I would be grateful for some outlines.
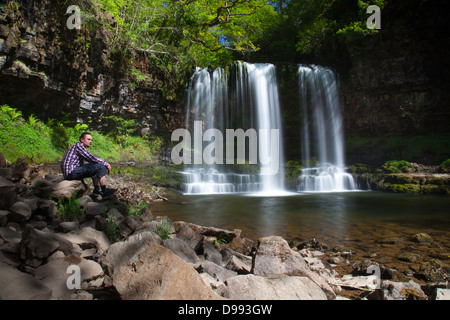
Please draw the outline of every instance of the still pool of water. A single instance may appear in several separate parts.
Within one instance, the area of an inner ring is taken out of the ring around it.
[[[262,236],[278,235],[288,240],[297,238],[308,239],[315,238],[333,245],[338,245],[350,241],[362,242],[373,241],[379,238],[394,236],[407,237],[420,232],[424,232],[448,244],[450,227],[450,196],[396,194],[373,192],[344,192],[342,193],[295,193],[277,196],[263,196],[243,194],[215,195],[182,195],[172,196],[168,202],[153,204],[151,210],[154,215],[166,215],[174,221],[180,220],[200,225],[231,229],[242,229],[242,236],[255,240]]]

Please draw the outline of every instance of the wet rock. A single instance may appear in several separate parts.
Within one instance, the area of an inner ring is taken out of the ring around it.
[[[240,237],[241,231],[242,230],[237,229],[230,231],[232,230],[226,230],[214,227],[207,227],[196,225],[191,223],[187,223],[182,221],[178,221],[173,223],[176,233],[182,226],[186,225],[192,229],[192,230],[201,235],[211,237],[215,237],[218,239],[228,238],[229,241],[232,241],[232,239]]]
[[[408,283],[402,282],[383,281],[380,288],[382,295],[382,300],[426,300],[427,298],[425,294],[422,290],[419,284],[411,280]]]
[[[444,289],[438,288],[436,292],[436,300],[450,300],[450,289]]]
[[[382,279],[394,279],[395,275],[397,271],[394,269],[388,268],[382,265],[381,265],[377,262],[369,260],[361,260],[352,264],[353,272],[354,275],[363,275],[372,274],[375,272]]]
[[[294,247],[297,247],[299,250],[307,248],[309,249],[324,250],[330,249],[328,248],[330,247],[326,244],[317,240],[318,239],[313,238],[308,241],[302,242],[301,242]]]
[[[449,279],[450,277],[450,266],[437,259],[433,259],[429,261],[422,264],[418,273],[418,274],[424,278],[428,281],[444,281]]]
[[[419,243],[432,243],[433,241],[433,239],[428,234],[424,233],[417,233],[419,234],[415,234],[412,238],[413,241]]]
[[[397,244],[401,242],[403,242],[404,239],[400,237],[388,237],[384,238],[381,238],[376,240],[377,243],[384,244]]]
[[[399,260],[407,262],[414,262],[423,258],[418,254],[413,253],[409,252],[406,252],[399,254],[397,257]]]

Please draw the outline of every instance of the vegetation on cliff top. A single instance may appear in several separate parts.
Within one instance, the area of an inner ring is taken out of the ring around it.
[[[183,79],[195,67],[216,67],[229,65],[233,60],[254,57],[255,52],[262,50],[262,54],[256,53],[256,56],[265,56],[270,51],[270,61],[275,61],[277,56],[293,50],[296,55],[315,53],[331,38],[337,35],[346,42],[378,32],[374,29],[368,29],[365,24],[368,17],[366,10],[369,5],[376,5],[382,8],[387,4],[386,0],[359,1],[335,0],[322,0],[316,1],[302,0],[278,1],[256,0],[155,0],[135,0],[131,1],[119,0],[84,0],[77,3],[81,9],[83,18],[82,28],[87,31],[103,28],[112,52],[124,57],[130,57],[130,52],[140,52],[145,54],[152,65],[152,70],[174,85],[184,83]]]
[[[14,162],[19,158],[27,156],[37,163],[54,163],[61,159],[68,147],[78,141],[80,134],[84,131],[91,131],[94,142],[90,151],[94,154],[113,162],[132,160],[142,162],[153,162],[157,160],[162,143],[162,139],[158,137],[145,137],[129,134],[135,122],[127,121],[117,117],[112,118],[114,125],[109,127],[115,129],[108,132],[100,132],[93,130],[89,130],[89,126],[85,124],[78,124],[70,128],[64,120],[58,121],[50,119],[46,124],[32,115],[25,119],[19,110],[3,104],[0,108],[0,150],[10,162]],[[116,132],[122,133],[118,136]]]

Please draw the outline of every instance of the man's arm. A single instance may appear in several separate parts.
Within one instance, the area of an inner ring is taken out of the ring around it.
[[[93,155],[80,143],[78,145],[78,150],[80,157],[81,157],[85,160],[91,163],[99,163],[105,165],[108,170],[108,174],[111,170],[111,167],[109,163],[108,163],[104,160]]]

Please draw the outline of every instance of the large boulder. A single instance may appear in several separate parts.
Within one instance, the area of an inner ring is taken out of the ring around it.
[[[422,290],[419,284],[418,284],[412,280],[408,282],[403,282],[383,281],[380,288],[382,295],[382,300],[425,300],[428,298]]]
[[[31,217],[32,211],[32,210],[28,204],[22,201],[19,201],[15,203],[9,208],[10,213],[9,218],[10,220],[19,222],[23,222],[27,220]]]
[[[419,270],[418,274],[422,277],[428,281],[445,281],[450,279],[450,266],[443,262],[437,259],[432,259],[422,264]]]
[[[112,244],[104,254],[100,257],[99,261],[105,271],[109,276],[113,276],[116,271],[120,270],[122,266],[126,264],[131,258],[139,253],[145,246],[146,242],[155,242],[162,245],[162,239],[157,235],[151,231],[143,231],[139,233],[134,234],[129,237],[124,241],[117,242]]]
[[[8,209],[16,200],[17,196],[15,190],[15,184],[12,182],[1,176],[0,177],[0,209]]]
[[[81,181],[79,180],[63,180],[63,181],[53,185],[53,190],[50,194],[51,197],[58,198],[69,198],[78,193],[83,193],[86,191],[85,187]]]
[[[309,269],[308,265],[302,256],[297,252],[291,249],[287,241],[278,236],[272,236],[270,237],[260,238],[258,247],[255,254],[253,269],[253,274],[266,277],[277,275],[306,276],[318,285],[327,295],[331,299],[335,297],[335,293],[327,282],[321,277]]]
[[[122,266],[114,266],[114,272],[110,275],[113,281],[113,285],[122,298],[128,300],[199,300],[222,299],[219,295],[213,292],[211,288],[207,286],[195,269],[189,265],[168,249],[154,242],[147,242],[142,246],[127,261],[123,261]],[[106,259],[108,259],[108,253],[106,253]]]
[[[44,284],[29,274],[21,272],[15,268],[0,261],[0,299],[5,300],[41,300],[50,299],[52,295],[52,290]]]
[[[85,249],[95,248],[100,256],[110,247],[111,243],[110,241],[104,233],[100,231],[90,227],[86,227],[79,230],[75,230],[64,234],[58,234],[58,239],[64,239],[72,243],[77,245],[84,250]]]
[[[248,275],[241,275],[230,278],[226,280],[227,287],[228,291],[227,298],[234,300],[327,300],[327,296],[318,285],[306,277],[279,275],[268,278],[250,274]]]
[[[180,239],[176,238],[172,239],[167,239],[163,241],[163,245],[170,250],[180,257],[185,261],[189,263],[195,263],[199,261],[200,261],[200,259],[196,254],[194,250],[184,241]]]
[[[22,237],[20,233],[5,227],[0,227],[0,241],[0,250],[4,252],[16,254],[18,254],[20,249],[20,245],[21,239]]]
[[[24,229],[22,233],[22,239],[20,245],[20,257],[24,260],[26,264],[32,267],[37,267],[52,253],[57,250],[60,246],[59,242],[55,238],[53,233],[47,230],[41,231],[34,229],[31,225],[27,224]]]
[[[90,280],[98,278],[104,275],[101,267],[97,262],[81,258],[63,259],[55,259],[37,268],[35,272],[35,278],[39,280],[48,287],[52,289],[52,299],[68,299],[73,298],[80,288],[81,289],[81,284]],[[79,266],[80,272],[80,286],[78,289],[69,287],[67,284],[69,278],[72,274],[68,267],[73,265]]]

